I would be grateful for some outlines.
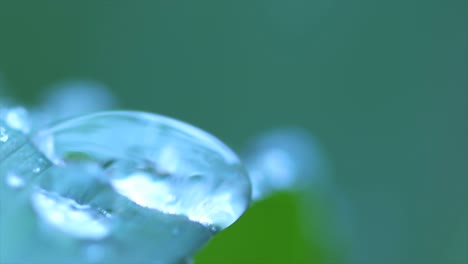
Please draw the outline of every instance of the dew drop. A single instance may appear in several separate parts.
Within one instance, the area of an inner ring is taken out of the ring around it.
[[[250,181],[246,172],[236,155],[220,141],[207,133],[179,121],[156,115],[138,112],[104,112],[68,120],[32,135],[35,146],[46,156],[41,159],[34,159],[35,163],[26,172],[39,174],[29,188],[24,188],[32,206],[22,206],[31,224],[29,229],[21,239],[25,241],[44,241],[37,245],[21,248],[21,252],[34,250],[41,256],[40,251],[49,248],[63,249],[63,256],[48,256],[46,263],[63,263],[64,256],[68,254],[79,263],[177,263],[182,259],[193,254],[216,233],[230,225],[240,217],[249,205],[251,196]],[[27,148],[21,153],[30,158],[32,149]],[[12,254],[14,260],[21,256]],[[50,168],[50,160],[56,165]]]
[[[90,161],[101,165],[104,171],[105,178],[114,191],[114,195],[126,198],[143,209],[151,209],[165,214],[185,216],[192,221],[208,226],[215,226],[222,229],[230,225],[240,217],[249,205],[250,199],[250,180],[236,155],[227,147],[217,139],[203,131],[185,123],[166,117],[140,112],[113,111],[89,115],[69,120],[42,131],[33,138],[36,144],[46,155],[51,160],[59,164],[65,164],[78,161],[76,153]]]

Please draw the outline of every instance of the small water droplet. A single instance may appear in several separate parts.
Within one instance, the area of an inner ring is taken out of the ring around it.
[[[23,107],[12,107],[10,108],[5,110],[4,117],[4,119],[7,125],[14,129],[22,132],[26,134],[30,132],[30,123],[27,110]]]
[[[43,170],[49,166],[49,161],[43,158],[40,158],[35,161],[35,166],[32,170],[33,173],[38,174],[42,172],[43,172]]]
[[[13,188],[18,188],[23,187],[25,183],[23,178],[16,174],[17,173],[9,172],[6,177],[6,181],[9,186]]]

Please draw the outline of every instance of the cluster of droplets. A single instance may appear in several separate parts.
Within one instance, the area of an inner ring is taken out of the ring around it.
[[[166,117],[142,112],[122,111],[97,112],[115,106],[115,100],[101,85],[88,82],[73,82],[58,85],[59,89],[50,93],[44,103],[34,108],[30,116],[25,108],[9,103],[0,104],[0,161],[1,215],[4,219],[0,223],[1,239],[9,240],[9,248],[1,251],[0,261],[30,261],[41,259],[48,263],[174,263],[192,255],[216,233],[234,223],[248,207],[251,199],[258,200],[278,191],[308,186],[315,180],[313,171],[319,161],[313,141],[306,133],[296,130],[281,130],[270,132],[254,140],[245,153],[246,170],[236,155],[219,140],[207,133],[186,123]],[[21,201],[25,206],[13,206],[4,202],[13,200]],[[12,217],[28,219],[27,223],[11,221]],[[18,248],[30,248],[31,254],[25,255]],[[76,103],[76,98],[86,98],[86,104]],[[61,253],[56,255],[49,252],[51,248]],[[10,233],[3,230],[16,230],[15,234]],[[11,242],[12,235],[19,238]]]
[[[219,140],[205,132],[192,126],[173,119],[148,113],[115,111],[91,114],[69,119],[64,116],[53,116],[54,111],[49,111],[50,115],[33,115],[30,122],[26,109],[8,105],[0,108],[0,150],[1,226],[1,240],[9,240],[7,248],[1,248],[0,262],[27,262],[40,260],[45,263],[174,263],[183,260],[192,255],[210,239],[212,235],[230,225],[243,214],[250,202],[250,182],[246,172],[236,155]],[[66,120],[39,130],[35,129],[61,118]],[[66,116],[86,113],[88,109],[79,109]],[[18,218],[28,219],[27,223],[11,221]],[[21,254],[26,248],[31,254]],[[78,97],[67,95],[64,99]]]

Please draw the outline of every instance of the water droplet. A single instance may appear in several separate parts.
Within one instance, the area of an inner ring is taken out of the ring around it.
[[[276,191],[307,189],[317,179],[318,171],[321,167],[322,157],[320,149],[317,143],[307,132],[297,129],[280,129],[268,132],[258,137],[250,144],[245,156],[245,161],[251,178],[252,186],[252,195],[254,200],[263,198]]]
[[[50,165],[49,161],[43,158],[39,158],[35,160],[35,165],[32,171],[34,174],[38,174],[42,172],[42,171]]]
[[[48,257],[44,263],[64,263],[63,259],[75,259],[79,263],[146,263],[175,263],[199,250],[214,234],[236,221],[250,204],[250,181],[245,170],[236,155],[220,141],[205,132],[179,121],[160,116],[138,112],[105,112],[72,119],[32,135],[35,145],[45,156],[34,156],[35,148],[21,147],[16,158],[26,157],[29,165],[27,170],[14,170],[24,177],[28,187],[21,190],[22,194],[32,206],[19,206],[20,211],[26,216],[19,219],[28,219],[29,229],[24,231],[15,246],[21,245],[21,251],[36,252],[39,257]],[[57,248],[61,255],[40,255],[43,251],[50,248]],[[8,258],[14,260],[22,259],[22,254],[12,251]],[[21,228],[13,225],[0,226],[3,235],[5,229]],[[86,248],[92,244],[106,249],[102,251]],[[33,174],[30,181],[25,173]],[[56,165],[50,167],[49,159]]]
[[[27,110],[23,107],[12,107],[10,108],[4,109],[3,117],[2,117],[5,121],[7,125],[13,129],[20,131],[26,134],[30,132],[30,123]]]
[[[6,177],[6,181],[9,186],[13,188],[18,188],[23,187],[25,183],[23,178],[16,174],[17,173],[9,172]]]
[[[146,113],[117,111],[94,114],[69,120],[42,131],[33,138],[37,145],[51,161],[64,165],[84,159],[101,165],[104,171],[105,179],[114,191],[114,195],[124,197],[142,208],[155,210],[165,214],[185,216],[192,221],[208,226],[215,226],[222,229],[236,221],[248,206],[250,199],[250,181],[238,158],[228,147],[212,136],[192,126],[170,118]]]
[[[49,87],[48,92],[45,93],[42,99],[42,103],[32,111],[33,115],[34,126],[41,128],[54,122],[77,116],[105,110],[109,110],[113,108],[117,105],[117,101],[107,87],[99,82],[87,80],[68,80],[55,83]],[[77,100],[77,98],[86,98],[86,100]]]

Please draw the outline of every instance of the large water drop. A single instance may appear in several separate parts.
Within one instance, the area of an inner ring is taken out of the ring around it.
[[[238,219],[247,208],[250,200],[250,181],[238,158],[228,147],[212,136],[192,126],[170,118],[141,112],[114,111],[94,114],[66,121],[38,133],[34,139],[37,145],[50,160],[59,165],[82,161],[98,164],[102,167],[104,183],[112,188],[114,195],[124,197],[129,201],[141,208],[154,210],[164,214],[185,216],[192,221],[207,226],[223,229]]]
[[[13,145],[19,148],[14,156],[7,157],[0,165],[10,169],[6,179],[0,182],[1,208],[0,239],[8,242],[7,253],[0,260],[28,263],[39,261],[50,264],[73,263],[177,263],[194,254],[218,231],[227,227],[239,218],[248,207],[251,196],[250,181],[245,170],[235,154],[216,138],[192,126],[176,120],[148,113],[115,111],[93,114],[68,120],[32,135],[35,147],[22,141]],[[35,158],[27,170],[11,166],[30,156]],[[19,134],[15,136],[6,128],[2,135],[14,136],[7,143],[16,142]],[[27,222],[17,222],[10,219],[21,219]],[[49,166],[43,166],[43,161],[47,162]],[[25,250],[30,253],[22,254]]]

